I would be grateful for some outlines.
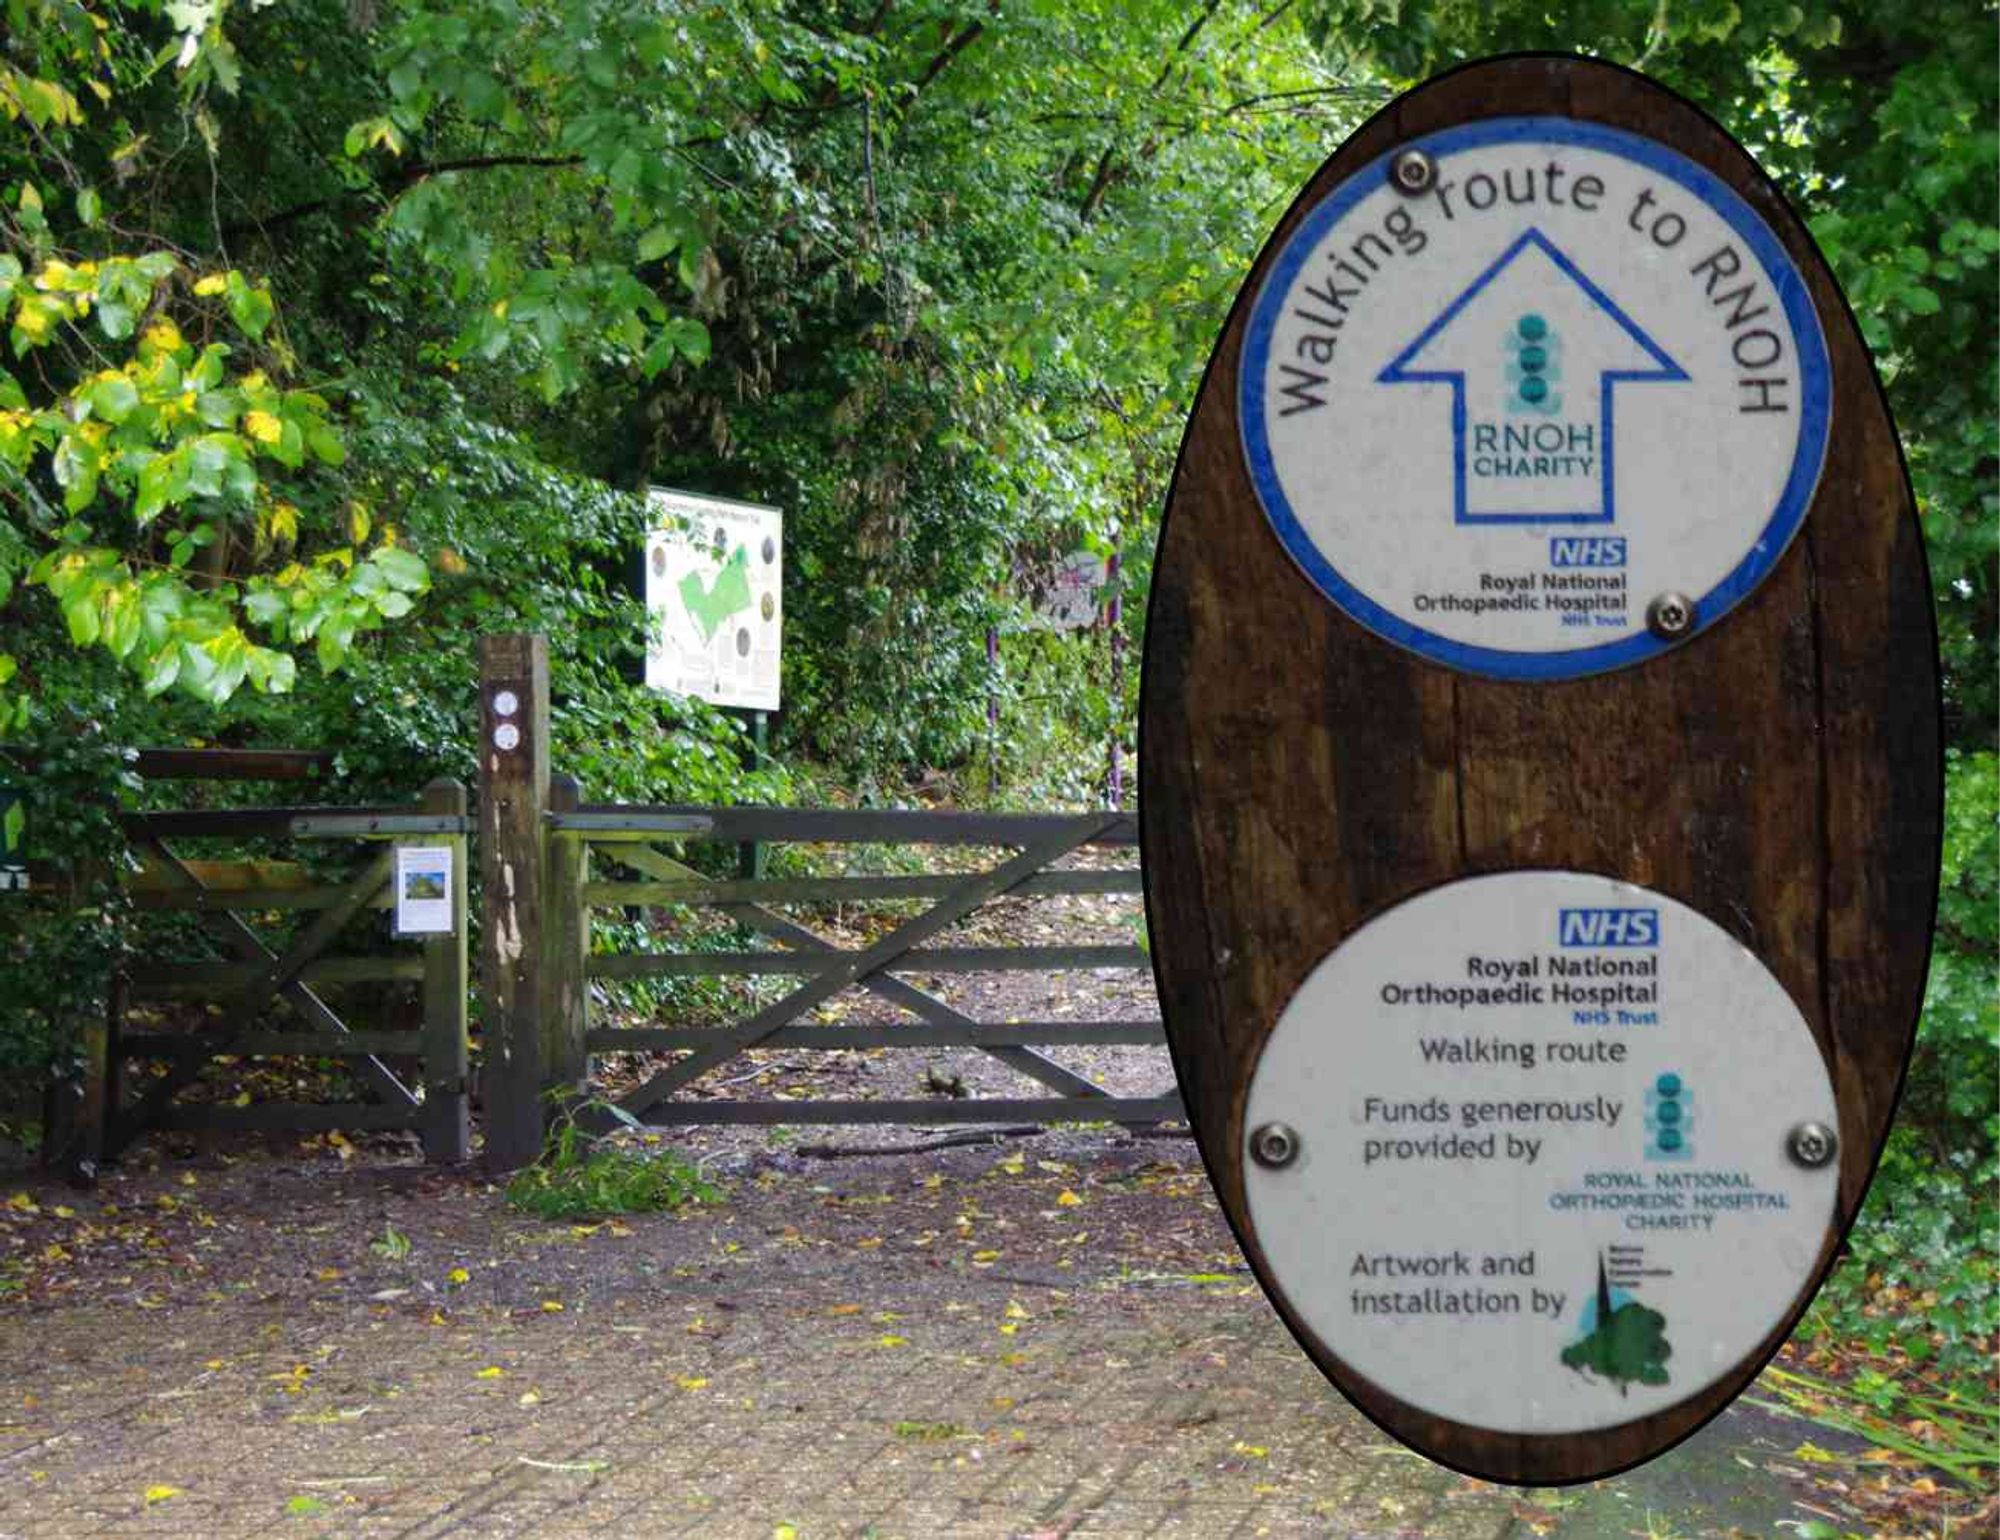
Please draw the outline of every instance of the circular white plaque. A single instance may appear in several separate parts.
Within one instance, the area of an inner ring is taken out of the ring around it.
[[[1476,1427],[1512,1433],[1566,1434],[1622,1424],[1686,1400],[1739,1367],[1799,1301],[1834,1218],[1838,1162],[1807,1170],[1788,1156],[1788,1135],[1803,1122],[1838,1128],[1833,1088],[1809,1027],[1784,989],[1746,948],[1690,907],[1645,889],[1584,873],[1530,871],[1469,878],[1426,892],[1372,919],[1318,964],[1282,1012],[1252,1074],[1245,1138],[1276,1122],[1296,1134],[1297,1156],[1274,1170],[1243,1154],[1249,1213],[1277,1289],[1296,1315],[1344,1364],[1416,1409]]]
[[[511,751],[517,748],[521,740],[521,733],[519,727],[511,721],[505,721],[496,726],[493,733],[495,745],[503,751]]]
[[[1560,117],[1484,119],[1411,141],[1354,174],[1306,216],[1281,250],[1253,305],[1244,346],[1239,415],[1250,474],[1273,528],[1308,578],[1361,625],[1434,661],[1493,677],[1580,677],[1639,661],[1710,626],[1763,581],[1795,535],[1821,474],[1830,412],[1829,364],[1818,317],[1797,266],[1758,214],[1715,174],[1665,146],[1631,133]],[[1694,601],[1692,621],[1649,630],[1648,607],[1662,597]],[[1421,193],[1392,186],[1389,169],[1414,151]]]
[[[495,715],[502,717],[512,716],[518,711],[519,705],[518,697],[513,690],[503,689],[494,694],[492,705]]]

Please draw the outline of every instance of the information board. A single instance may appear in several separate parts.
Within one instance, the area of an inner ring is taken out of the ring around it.
[[[648,687],[694,696],[720,706],[775,712],[780,707],[783,597],[782,513],[774,508],[664,489],[651,489],[647,498],[653,523],[646,540],[646,602],[649,626],[645,681]]]

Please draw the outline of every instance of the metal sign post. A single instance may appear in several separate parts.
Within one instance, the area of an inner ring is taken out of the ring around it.
[[[1404,96],[1361,128],[1312,181],[1259,258],[1221,340],[1185,439],[1155,565],[1142,686],[1141,812],[1152,954],[1183,1094],[1225,1209],[1263,1286],[1314,1363],[1378,1424],[1431,1457],[1493,1480],[1563,1483],[1611,1474],[1683,1439],[1741,1391],[1803,1313],[1856,1212],[1886,1133],[1921,998],[1935,896],[1941,784],[1934,638],[1921,544],[1891,422],[1857,329],[1806,230],[1742,149],[1700,112],[1638,75],[1578,58],[1518,57],[1462,68]]]

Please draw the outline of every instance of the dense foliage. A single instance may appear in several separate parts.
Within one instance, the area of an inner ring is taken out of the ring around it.
[[[114,747],[175,740],[330,745],[341,750],[342,790],[402,798],[435,773],[468,774],[479,630],[532,626],[550,635],[557,666],[557,734],[592,795],[678,800],[782,796],[796,782],[896,794],[918,776],[991,796],[1091,800],[1103,792],[1104,742],[1132,743],[1136,669],[1120,668],[1104,631],[1051,634],[1034,619],[1036,586],[1068,552],[1118,552],[1131,601],[1143,598],[1157,519],[1185,411],[1236,284],[1289,198],[1343,133],[1408,81],[1456,61],[1509,48],[1579,49],[1642,66],[1702,103],[1756,153],[1804,213],[1844,282],[1891,394],[1915,481],[1935,578],[1953,749],[1948,881],[1909,1115],[1858,1245],[1873,1277],[1892,1267],[1961,1291],[1984,1281],[1949,1331],[1992,1328],[1990,1277],[1971,1238],[1991,1229],[2000,1026],[1995,1025],[1996,252],[2000,252],[1993,8],[1985,0],[723,0],[655,7],[606,0],[6,0],[0,41],[0,724],[44,852],[79,862],[95,836],[61,813],[126,773]],[[753,769],[740,723],[699,704],[637,688],[643,614],[630,596],[648,482],[751,498],[787,509],[786,705],[778,756]],[[20,1062],[88,1001],[14,1001],[0,1051]],[[1125,602],[1121,639],[1136,659],[1143,602]],[[102,953],[115,925],[60,943]]]

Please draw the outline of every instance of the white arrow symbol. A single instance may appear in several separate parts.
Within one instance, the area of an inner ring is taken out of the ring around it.
[[[1690,377],[1606,294],[1537,229],[1527,229],[1376,376],[1380,384],[1439,383],[1451,385],[1456,523],[1609,523],[1615,519],[1614,390],[1623,381],[1687,381]]]

